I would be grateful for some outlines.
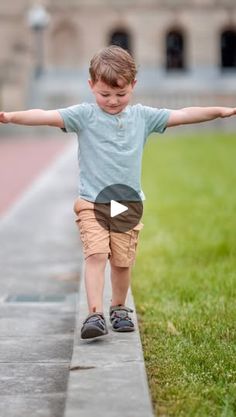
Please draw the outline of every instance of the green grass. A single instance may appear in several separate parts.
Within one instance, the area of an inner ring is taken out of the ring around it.
[[[236,208],[236,134],[207,134],[202,132],[194,135],[174,137],[162,136],[151,138],[145,149],[143,168],[143,186],[146,196],[143,221],[145,225],[141,233],[137,259],[133,274],[133,290],[139,321],[149,383],[156,415],[160,417],[236,417]]]

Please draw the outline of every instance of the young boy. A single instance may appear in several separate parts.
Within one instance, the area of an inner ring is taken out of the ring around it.
[[[81,331],[81,337],[85,339],[105,335],[108,331],[103,312],[103,298],[104,272],[108,257],[111,267],[112,296],[110,310],[110,316],[111,326],[114,331],[126,332],[134,330],[134,325],[129,313],[133,312],[125,304],[127,293],[130,283],[131,270],[135,257],[139,231],[143,227],[140,222],[130,230],[112,231],[107,224],[107,219],[103,218],[103,212],[99,212],[100,217],[98,222],[96,198],[103,189],[112,184],[122,184],[132,188],[143,200],[143,195],[140,184],[141,172],[141,163],[143,148],[150,133],[155,132],[163,133],[167,127],[202,122],[219,118],[229,117],[236,114],[236,108],[216,107],[191,107],[178,110],[156,109],[138,104],[133,106],[129,105],[136,81],[136,67],[133,59],[128,52],[117,46],[110,46],[101,50],[92,58],[89,69],[90,73],[89,85],[95,97],[96,103],[92,104],[85,103],[62,109],[45,111],[38,109],[15,112],[0,112],[0,123],[12,123],[26,125],[46,125],[53,126],[63,129],[67,132],[77,132],[79,144],[79,165],[80,169],[79,186],[79,197],[76,201],[74,206],[85,256],[85,280],[89,314],[83,324]]]

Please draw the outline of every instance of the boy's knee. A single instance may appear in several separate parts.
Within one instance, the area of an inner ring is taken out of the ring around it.
[[[99,264],[97,263],[102,263],[106,262],[108,258],[108,254],[98,253],[93,254],[89,255],[86,259],[86,263],[94,263]]]
[[[120,272],[131,269],[131,266],[117,266],[111,263],[110,266],[111,264],[111,269],[116,271]]]

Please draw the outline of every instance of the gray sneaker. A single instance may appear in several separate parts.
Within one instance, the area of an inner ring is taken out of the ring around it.
[[[88,316],[83,323],[83,325],[81,331],[81,338],[84,339],[88,339],[105,335],[109,332],[108,331],[105,320],[104,315],[101,313],[93,313],[89,315]]]
[[[113,330],[117,332],[130,332],[135,330],[134,324],[131,318],[128,314],[133,312],[133,310],[123,305],[119,305],[111,307],[110,308],[110,320],[112,327]]]

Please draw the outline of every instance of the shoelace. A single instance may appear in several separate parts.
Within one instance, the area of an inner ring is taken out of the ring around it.
[[[131,319],[128,314],[129,312],[132,313],[133,313],[133,310],[131,308],[127,307],[123,306],[125,307],[122,307],[114,308],[114,310],[111,309],[111,315],[110,313],[111,319],[112,320],[113,320],[117,318],[120,319],[130,320],[131,322]]]
[[[91,322],[95,322],[98,321],[103,323],[104,322],[104,318],[102,314],[96,313],[94,315],[94,313],[90,315],[85,319],[85,322],[84,320],[83,324]]]

